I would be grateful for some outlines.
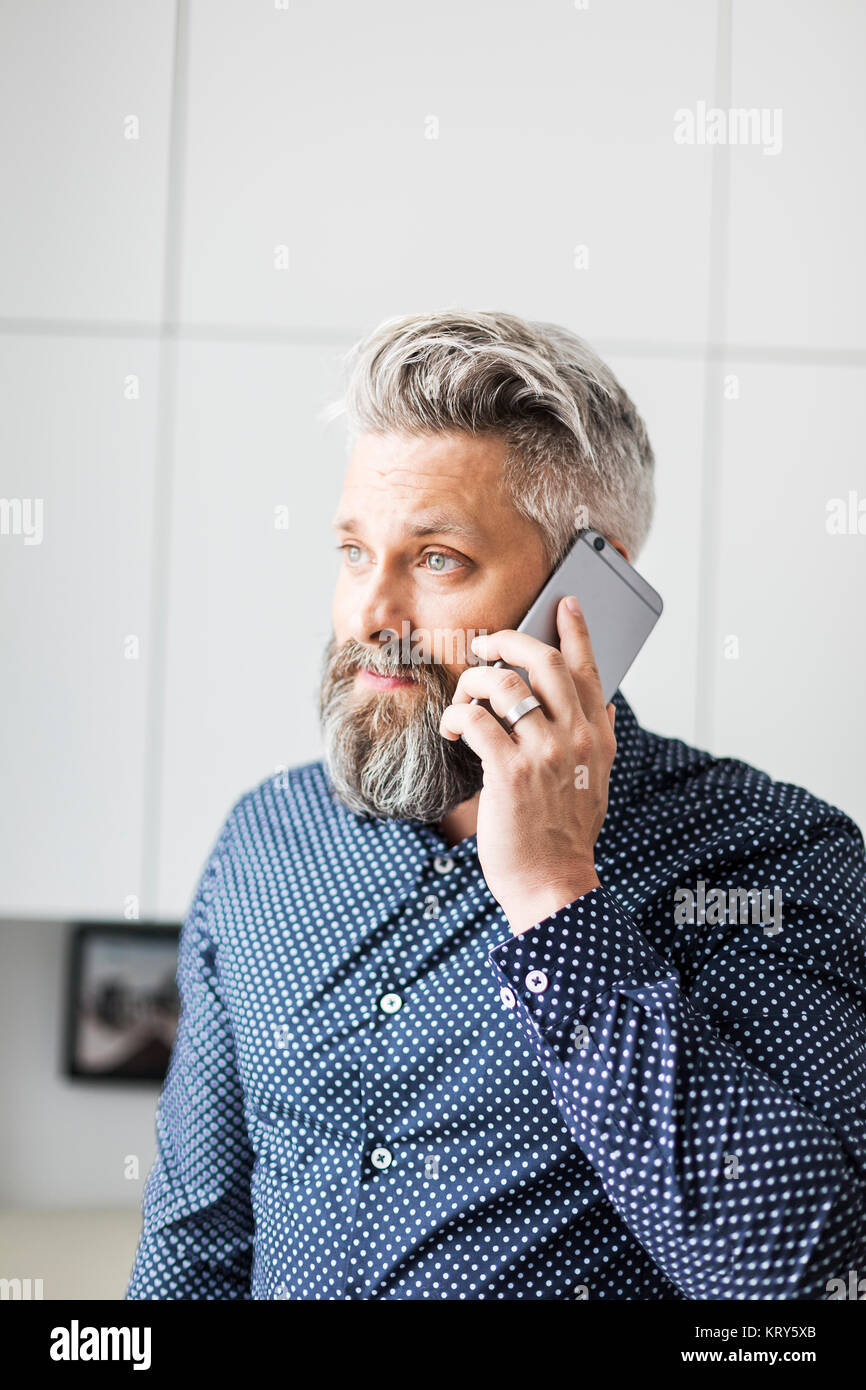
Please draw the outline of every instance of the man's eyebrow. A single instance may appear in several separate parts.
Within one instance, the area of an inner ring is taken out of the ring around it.
[[[407,528],[408,534],[419,537],[434,534],[455,534],[462,535],[477,543],[481,543],[485,539],[481,530],[468,521],[444,512],[435,512],[418,516]],[[334,530],[358,532],[364,529],[355,517],[338,518],[333,521]]]

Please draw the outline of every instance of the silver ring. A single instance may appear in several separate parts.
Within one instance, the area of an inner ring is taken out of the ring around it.
[[[509,731],[513,731],[514,726],[527,713],[536,708],[540,708],[541,704],[534,695],[529,695],[516,703],[503,717],[504,721],[508,727]]]

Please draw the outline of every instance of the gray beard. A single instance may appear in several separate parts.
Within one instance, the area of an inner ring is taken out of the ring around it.
[[[406,665],[351,639],[338,648],[332,636],[325,653],[319,708],[326,764],[336,797],[355,812],[380,818],[409,819],[434,824],[481,789],[484,781],[480,759],[462,740],[448,741],[439,732],[440,717],[451,700],[454,683],[446,669],[436,663]],[[406,700],[398,693],[371,691],[362,697],[355,688],[354,674],[363,666],[383,674],[410,677],[424,685],[423,697],[414,692]]]

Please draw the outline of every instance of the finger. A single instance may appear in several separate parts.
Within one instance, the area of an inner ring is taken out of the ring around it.
[[[582,709],[588,721],[595,722],[601,718],[605,705],[600,676],[595,659],[585,618],[576,597],[569,596],[562,599],[557,610],[557,626],[560,637],[561,649],[577,691]]]
[[[515,746],[510,736],[499,724],[493,714],[481,704],[452,704],[445,709],[440,721],[440,734],[453,741],[462,736],[487,767],[498,758],[512,756]]]
[[[610,724],[611,730],[615,732],[616,706],[612,703],[607,706],[607,711]]]
[[[475,699],[487,699],[495,712],[502,718],[519,702],[533,693],[521,676],[507,668],[485,667],[468,667],[460,676],[452,698],[453,704],[463,704]]]
[[[558,715],[572,713],[575,703],[576,688],[563,655],[559,649],[525,633],[504,629],[494,633],[476,637],[472,644],[472,651],[490,663],[500,659],[527,671],[531,685],[531,691],[543,704],[548,718],[555,721]]]

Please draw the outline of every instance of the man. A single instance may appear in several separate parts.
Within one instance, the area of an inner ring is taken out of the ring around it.
[[[354,441],[336,523],[341,560],[321,696],[325,758],[263,783],[238,801],[222,830],[182,932],[178,974],[183,1013],[157,1116],[159,1151],[144,1194],[142,1229],[128,1299],[824,1299],[866,1263],[866,857],[859,828],[840,810],[743,764],[643,731],[620,691],[606,708],[579,603],[559,606],[560,651],[514,630],[583,518],[634,559],[651,523],[653,457],[643,424],[621,386],[585,344],[562,329],[501,314],[449,312],[388,321],[355,351],[347,401]],[[500,657],[528,671],[533,693],[516,673],[491,665]]]

